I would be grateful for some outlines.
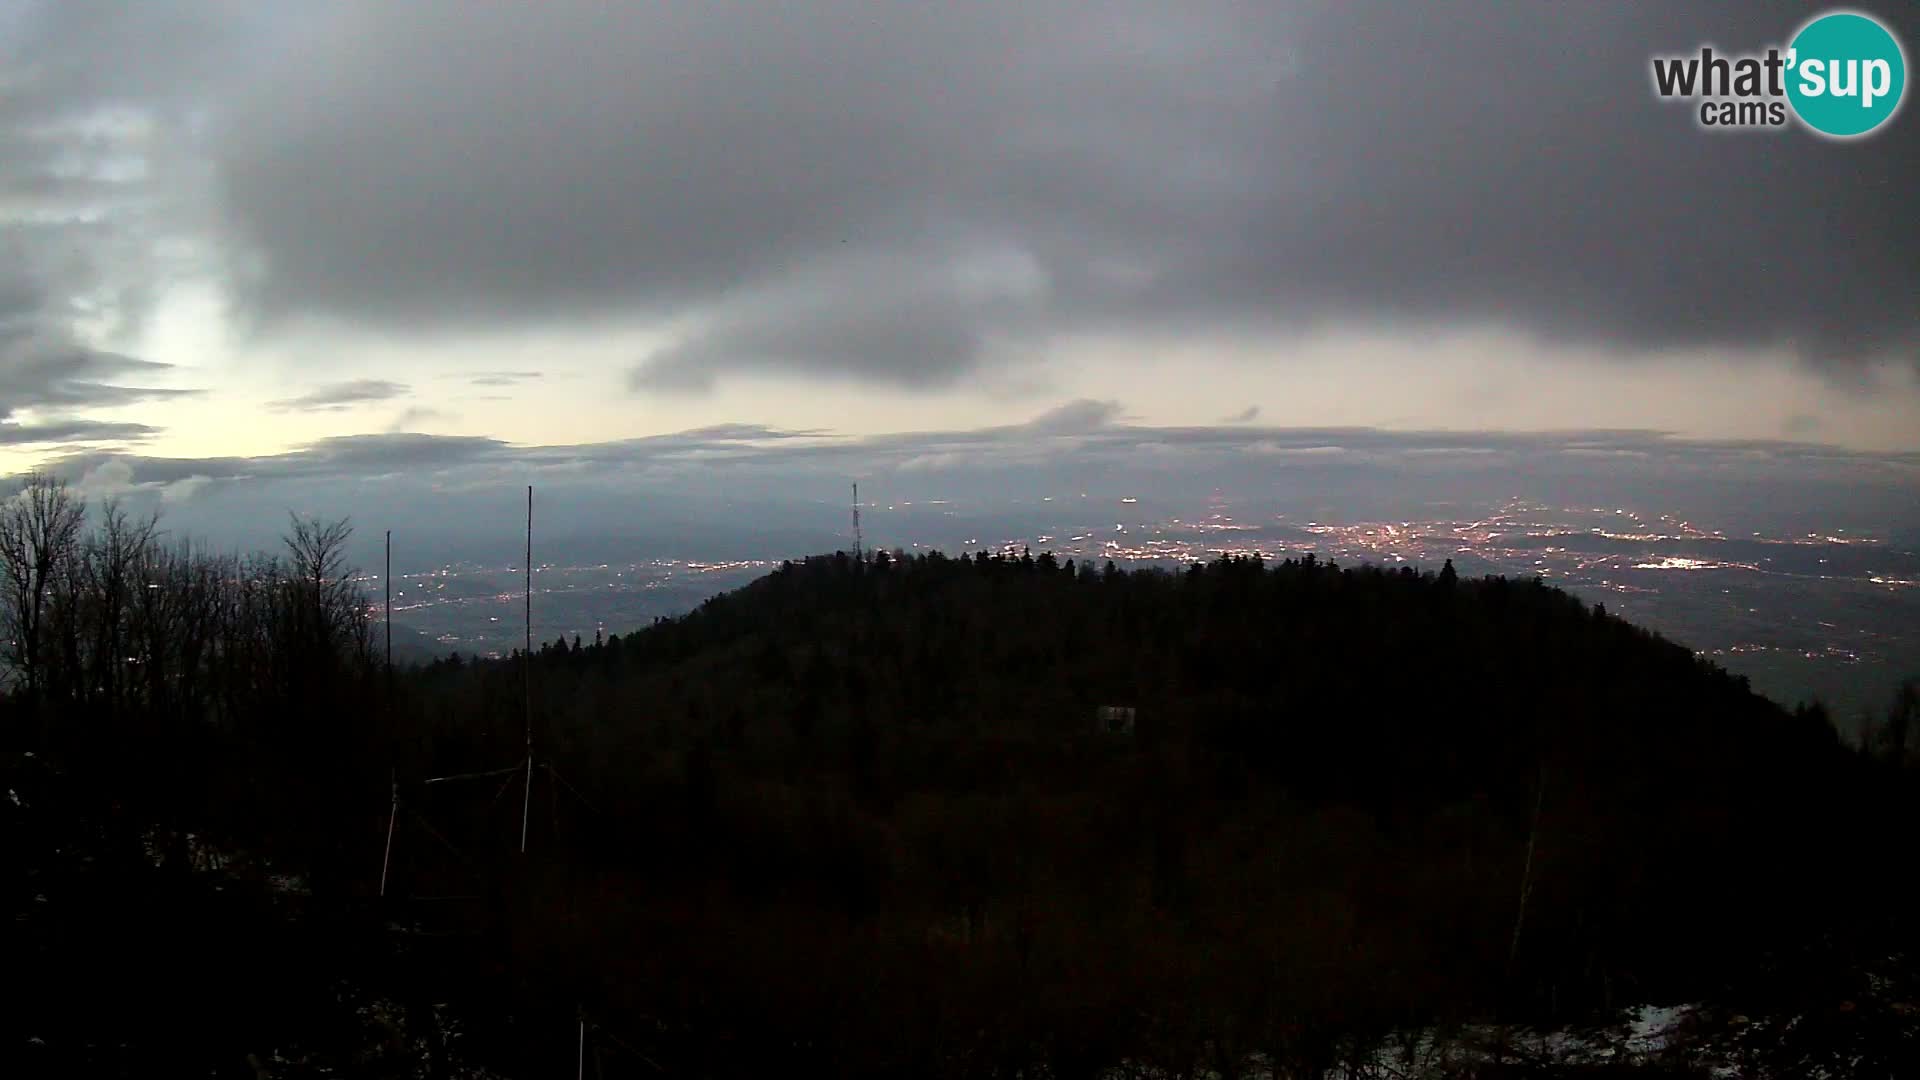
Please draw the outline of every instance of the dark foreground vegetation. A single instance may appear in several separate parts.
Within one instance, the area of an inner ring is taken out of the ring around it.
[[[1224,560],[1176,574],[1056,563],[1051,557],[815,557],[634,635],[542,645],[528,662],[449,660],[389,677],[340,554],[345,531],[297,521],[284,557],[240,560],[164,546],[158,532],[108,510],[90,532],[64,491],[41,483],[9,507],[0,542],[12,688],[1,707],[6,981],[30,999],[0,1021],[0,1052],[26,1075],[502,1075],[555,1075],[577,1067],[584,1032],[588,1075],[1095,1076],[1116,1065],[1168,1074],[1319,1076],[1373,1061],[1414,1031],[1442,1040],[1497,1024],[1579,1025],[1637,1003],[1702,1002],[1710,1030],[1768,1074],[1895,1075],[1915,1053],[1912,844],[1919,806],[1907,749],[1911,692],[1867,749],[1844,745],[1818,707],[1785,711],[1689,652],[1540,583],[1289,561]],[[1487,1063],[1482,1075],[1547,1075]]]

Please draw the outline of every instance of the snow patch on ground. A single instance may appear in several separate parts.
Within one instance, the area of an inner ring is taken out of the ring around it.
[[[1684,1027],[1693,1019],[1694,1005],[1634,1007],[1619,1024],[1541,1029],[1478,1025],[1443,1032],[1429,1029],[1392,1034],[1350,1069],[1342,1064],[1328,1073],[1356,1080],[1428,1080],[1472,1074],[1476,1067],[1502,1062],[1550,1068],[1556,1066],[1652,1065],[1672,1053],[1682,1043]],[[1172,1074],[1143,1065],[1131,1064],[1105,1070],[1101,1080],[1171,1080]],[[1275,1080],[1276,1073],[1260,1055],[1252,1055],[1238,1074],[1241,1080]],[[1218,1073],[1203,1070],[1192,1074],[1194,1080],[1223,1080]],[[1709,1074],[1720,1078],[1737,1075],[1730,1067],[1715,1067]]]

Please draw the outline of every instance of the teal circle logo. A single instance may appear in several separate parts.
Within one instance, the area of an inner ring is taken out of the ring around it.
[[[1905,88],[1906,62],[1901,45],[1889,30],[1872,17],[1853,12],[1835,12],[1818,17],[1803,27],[1790,43],[1787,95],[1796,115],[1813,130],[1831,137],[1848,138],[1869,133],[1889,120],[1899,108]]]

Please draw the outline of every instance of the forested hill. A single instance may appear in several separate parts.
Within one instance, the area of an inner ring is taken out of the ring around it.
[[[23,856],[0,875],[15,912],[9,944],[42,994],[14,1040],[47,1076],[102,1072],[104,1057],[228,1075],[275,1054],[366,1076],[420,1050],[431,1075],[466,1060],[508,1075],[546,1075],[584,1032],[611,1075],[1094,1076],[1127,1062],[1141,1075],[1316,1075],[1378,1065],[1393,1036],[1424,1032],[1431,1050],[1498,1022],[1586,1023],[1632,1003],[1690,1001],[1753,1021],[1706,1035],[1759,1046],[1777,1075],[1866,1074],[1914,1049],[1919,993],[1907,854],[1920,807],[1903,757],[1846,748],[1819,709],[1786,710],[1685,650],[1536,581],[1457,579],[1454,573],[1228,559],[1174,573],[1062,564],[1049,557],[812,557],[639,632],[491,661],[447,659],[388,677],[339,554],[347,529],[296,521],[288,562],[136,561],[131,612],[59,591],[28,685],[0,701],[0,731],[29,754],[8,758],[0,823]],[[198,949],[300,958],[231,977],[259,1008],[165,995],[173,940],[100,915],[114,908],[200,911]],[[274,892],[233,916],[250,887],[230,873],[184,873],[189,847],[310,885],[289,922]],[[89,995],[102,966],[150,973],[104,1006]],[[185,1035],[202,1004],[230,1015],[219,1039]]]
[[[1225,560],[1175,573],[1062,564],[1049,557],[840,556],[796,561],[683,617],[607,642],[544,645],[530,671],[536,743],[597,810],[566,826],[583,851],[624,851],[604,871],[645,901],[660,936],[618,995],[647,1016],[669,1006],[639,985],[697,986],[735,1022],[834,1039],[890,1062],[969,1031],[1104,1062],[1150,1053],[1138,1017],[1153,1016],[1157,1035],[1315,1058],[1353,1032],[1494,1015],[1567,1018],[1631,1001],[1725,995],[1730,987],[1834,987],[1808,970],[1865,978],[1833,951],[1884,924],[1858,897],[1893,894],[1894,788],[1874,763],[1843,747],[1819,709],[1787,711],[1684,649],[1541,583],[1292,561]],[[512,661],[434,665],[414,685],[444,771],[511,754],[522,707],[522,668]],[[506,734],[491,752],[454,736],[477,726]]]
[[[1635,784],[1753,781],[1771,768],[1807,769],[1841,755],[1830,724],[1815,710],[1789,714],[1691,652],[1535,580],[1456,580],[1451,572],[1336,567],[1309,556],[1276,564],[1230,559],[1176,573],[1056,563],[1052,557],[900,558],[883,554],[866,563],[833,555],[791,564],[688,615],[597,647],[556,642],[542,648],[534,682],[558,736],[597,742],[668,735],[770,749],[877,739],[990,746],[1071,742],[1082,737],[1102,705],[1136,709],[1138,744],[1226,753],[1266,784],[1295,795],[1387,809],[1475,795],[1508,798],[1533,789],[1541,771],[1563,770],[1564,784],[1607,777]],[[505,729],[519,705],[511,696],[492,695]]]

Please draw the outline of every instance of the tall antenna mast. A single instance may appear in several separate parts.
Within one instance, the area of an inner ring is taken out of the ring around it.
[[[856,562],[860,562],[862,558],[862,540],[860,514],[860,506],[857,481],[852,486],[852,533],[853,553]]]
[[[393,670],[391,603],[392,597],[391,576],[391,550],[392,534],[390,529],[385,532],[385,567],[383,577],[385,596],[386,675],[388,707],[392,706]]]
[[[385,565],[383,574],[386,650],[386,700],[390,740],[391,734],[393,699],[392,626],[391,609],[392,592],[391,583],[391,529],[385,531]],[[386,893],[395,826],[397,822],[398,796],[397,767],[390,765],[391,807],[379,886],[379,896],[384,897]],[[390,764],[394,759],[392,743],[388,745]]]
[[[524,571],[525,579],[525,646],[523,652],[523,714],[525,745],[525,782],[520,849],[523,855],[526,850],[527,832],[533,774],[533,750],[531,732],[531,701],[530,678],[531,638],[531,548],[533,505],[533,487],[529,485],[527,491],[526,542]]]

